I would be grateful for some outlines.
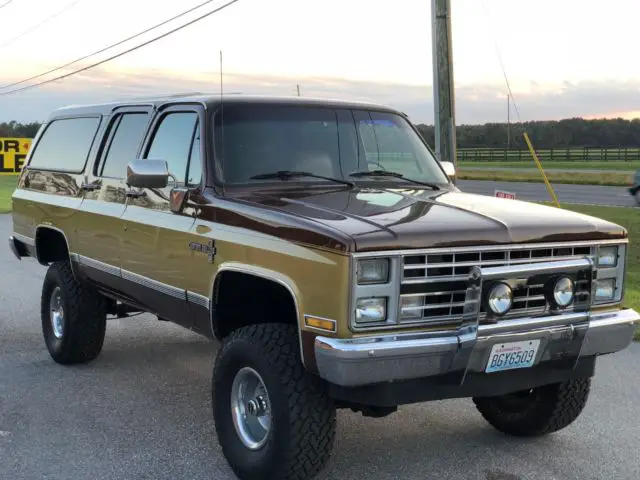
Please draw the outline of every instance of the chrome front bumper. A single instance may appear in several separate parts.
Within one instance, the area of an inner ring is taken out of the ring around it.
[[[630,308],[616,311],[599,313],[571,313],[549,316],[509,320],[464,331],[372,336],[347,339],[317,337],[315,341],[315,353],[319,375],[327,381],[340,386],[351,387],[449,374],[459,371],[461,384],[467,372],[484,372],[493,345],[506,342],[540,339],[537,364],[556,360],[569,359],[577,363],[580,358],[617,352],[625,348],[631,343],[640,315]]]

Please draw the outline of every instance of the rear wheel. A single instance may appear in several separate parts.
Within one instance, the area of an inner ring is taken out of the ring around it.
[[[48,268],[43,284],[41,300],[41,318],[43,335],[48,351],[56,363],[65,364],[83,363],[95,359],[101,351],[105,335],[106,325],[106,305],[103,297],[90,286],[77,282],[73,275],[69,262],[56,262]]]
[[[214,367],[212,387],[213,411],[218,439],[224,455],[233,471],[241,480],[256,479],[308,479],[316,475],[324,466],[330,457],[334,442],[336,423],[336,411],[333,401],[329,398],[324,382],[306,371],[301,362],[296,327],[282,324],[259,324],[238,329],[225,338]]]
[[[580,415],[586,404],[590,389],[590,378],[569,380],[561,383],[547,385],[529,390],[491,397],[474,397],[473,401],[482,415],[493,427],[506,434],[525,437],[540,436],[552,433],[568,426]]]

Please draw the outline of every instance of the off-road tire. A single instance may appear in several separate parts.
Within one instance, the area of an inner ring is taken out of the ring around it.
[[[224,455],[232,470],[241,480],[266,479],[280,480],[307,479],[314,477],[328,462],[333,448],[336,428],[336,408],[327,393],[326,384],[318,377],[306,371],[301,362],[299,342],[296,328],[290,325],[272,323],[247,326],[234,331],[225,338],[216,359],[212,379],[212,403],[216,432]],[[265,444],[259,450],[251,450],[242,443],[235,429],[231,412],[231,387],[236,373],[243,367],[253,368],[262,378],[267,389],[272,416],[271,427]]]
[[[69,261],[60,261],[52,264],[48,269],[44,279],[41,298],[41,318],[43,335],[49,353],[55,362],[65,365],[84,363],[94,360],[101,352],[104,341],[106,326],[106,304],[104,299],[93,287],[79,282],[75,279]],[[62,338],[57,338],[54,334],[50,314],[50,297],[57,286],[61,291],[64,314]]]
[[[585,406],[589,395],[591,378],[573,379],[560,383],[547,385],[533,389],[528,397],[514,401],[514,394],[492,397],[474,397],[473,401],[481,414],[493,427],[506,434],[522,437],[532,437],[546,435],[565,428],[578,418]]]

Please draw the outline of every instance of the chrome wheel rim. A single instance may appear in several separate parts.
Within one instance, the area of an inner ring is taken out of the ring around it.
[[[56,287],[53,291],[50,298],[50,318],[53,334],[58,339],[62,338],[64,331],[64,313],[62,297],[62,293],[60,287]]]
[[[261,377],[255,370],[249,367],[245,367],[238,371],[234,379],[231,390],[231,410],[234,426],[241,441],[246,447],[252,450],[260,449],[267,441],[271,427],[272,418],[270,404],[267,390]]]

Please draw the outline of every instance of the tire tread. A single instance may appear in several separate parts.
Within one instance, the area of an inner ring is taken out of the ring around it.
[[[590,391],[591,378],[570,379],[561,383],[539,387],[537,403],[533,405],[526,414],[506,412],[490,397],[474,397],[473,401],[483,418],[498,430],[509,435],[526,437],[541,436],[553,433],[566,427],[575,421],[582,412],[586,405]]]
[[[278,475],[269,478],[288,480],[301,480],[313,477],[323,468],[329,459],[333,448],[336,428],[336,413],[334,403],[327,394],[325,384],[320,379],[306,371],[300,359],[296,327],[291,325],[274,323],[267,323],[247,326],[233,331],[225,338],[221,351],[216,360],[216,368],[225,351],[237,341],[249,342],[257,346],[267,358],[265,364],[275,369],[275,374],[280,378],[282,387],[286,390],[291,421],[290,426],[291,440],[283,462],[277,469]]]
[[[100,353],[103,346],[106,328],[106,308],[104,299],[99,293],[89,286],[77,281],[68,261],[60,261],[52,264],[47,272],[43,286],[41,301],[42,323],[49,321],[49,312],[48,307],[51,282],[55,282],[63,289],[65,305],[65,333],[68,337],[59,352],[51,353],[54,360],[61,364],[68,364],[85,363],[95,359]]]

